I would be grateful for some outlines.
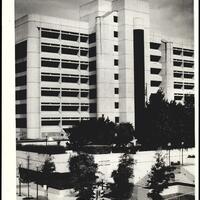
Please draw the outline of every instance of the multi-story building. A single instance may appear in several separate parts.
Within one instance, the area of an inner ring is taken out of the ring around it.
[[[17,137],[42,138],[46,135],[53,136],[59,135],[66,129],[79,121],[104,116],[115,122],[130,122],[137,128],[142,120],[144,105],[151,94],[156,93],[158,89],[162,88],[167,99],[182,102],[187,94],[194,94],[194,58],[193,42],[173,39],[152,32],[150,28],[149,2],[141,0],[95,0],[80,6],[80,21],[75,21],[38,15],[28,15],[16,20],[16,115]]]

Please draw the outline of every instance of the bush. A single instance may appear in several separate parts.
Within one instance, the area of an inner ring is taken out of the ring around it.
[[[49,146],[39,145],[17,145],[17,148],[15,149],[23,151],[33,152],[41,154],[58,154],[65,153],[65,149],[66,151],[65,147],[61,146],[53,145]]]
[[[113,148],[109,145],[86,145],[82,147],[81,147],[75,150],[80,151],[90,154],[104,154],[111,153],[112,149]]]

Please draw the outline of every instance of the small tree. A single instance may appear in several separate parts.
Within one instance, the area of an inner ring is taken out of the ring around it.
[[[164,158],[160,152],[156,153],[156,161],[155,165],[153,165],[151,169],[151,173],[149,174],[149,178],[147,181],[147,185],[149,186],[150,190],[147,195],[150,198],[154,200],[161,200],[163,199],[161,195],[160,194],[164,189],[168,187],[170,178],[172,173],[173,168],[165,165]]]
[[[50,179],[51,174],[56,170],[55,163],[54,163],[52,158],[50,155],[45,161],[43,166],[42,164],[41,172],[42,172],[44,176],[44,180],[43,181],[46,186],[47,184],[47,190],[48,191],[49,181]],[[48,197],[48,192],[47,191],[47,194]]]
[[[93,194],[93,186],[96,182],[97,177],[96,175],[97,169],[97,165],[94,161],[94,157],[91,155],[85,153],[81,153],[77,155],[70,158],[69,163],[69,168],[72,174],[74,186],[75,191],[78,191],[78,199],[83,200],[87,200],[91,198]]]
[[[122,199],[130,198],[132,194],[134,185],[130,181],[130,179],[134,177],[133,172],[133,165],[135,164],[134,160],[130,155],[126,154],[124,154],[121,158],[120,162],[118,166],[118,169],[113,171],[111,176],[114,180],[114,184],[112,185],[111,186],[111,195],[116,198],[121,200]]]

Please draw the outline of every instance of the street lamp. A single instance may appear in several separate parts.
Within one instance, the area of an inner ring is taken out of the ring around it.
[[[27,164],[28,166],[27,167],[29,172],[30,162],[30,155],[28,155],[27,158]],[[29,176],[28,179],[27,184],[28,188],[27,186],[28,192],[28,199],[29,197],[29,191],[30,193],[29,188]]]
[[[170,142],[166,145],[168,145],[169,151],[169,166],[170,164],[170,153],[171,143]]]
[[[36,165],[37,173],[37,179],[36,192],[36,199],[38,200],[38,183],[39,177],[38,179],[39,175],[38,173],[39,169],[38,171],[39,167],[37,166]]]
[[[183,164],[183,150],[184,142],[181,142],[182,154],[182,166]]]
[[[20,162],[19,167],[19,196],[21,196],[21,184],[20,171],[22,164]]]

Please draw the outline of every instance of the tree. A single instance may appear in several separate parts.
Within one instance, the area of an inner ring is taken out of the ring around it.
[[[120,123],[116,128],[116,132],[117,134],[115,138],[115,143],[120,146],[124,146],[128,144],[129,142],[133,140],[134,134],[135,133],[133,128],[132,124],[128,123]]]
[[[81,200],[87,200],[91,198],[93,193],[93,186],[96,182],[97,176],[96,177],[97,169],[97,165],[94,161],[94,157],[91,155],[85,153],[81,153],[77,155],[70,158],[69,163],[69,168],[73,178],[74,187],[75,191],[78,191],[78,198]]]
[[[120,162],[118,166],[118,169],[113,171],[111,176],[114,180],[114,184],[112,185],[111,186],[111,195],[116,198],[119,199],[125,199],[131,197],[133,190],[134,185],[130,181],[130,179],[134,177],[133,172],[134,159],[129,155],[128,154],[124,154],[121,158]]]
[[[47,185],[47,197],[48,195],[48,188],[50,180],[50,177],[52,173],[56,170],[55,163],[54,163],[52,158],[50,155],[45,161],[43,165],[42,166],[41,171],[43,174],[43,179],[45,180],[42,180],[43,184]]]
[[[52,157],[50,156],[45,160],[44,165],[42,165],[41,171],[45,174],[49,175],[49,174],[53,173],[56,169],[55,164],[53,161]]]
[[[69,139],[72,145],[78,147],[89,144],[104,145],[108,144],[109,145],[113,143],[115,133],[115,129],[116,125],[111,121],[107,118],[106,120],[103,116],[102,118],[84,121],[80,121],[77,125],[70,129],[69,132],[70,132]]]
[[[152,199],[155,200],[161,200],[163,199],[160,193],[166,188],[168,187],[170,178],[172,173],[173,168],[165,165],[164,159],[161,153],[157,152],[159,153],[156,153],[156,161],[155,165],[153,165],[151,169],[151,173],[149,174],[149,178],[147,181],[147,187],[148,185],[151,190],[148,192],[147,196]]]

